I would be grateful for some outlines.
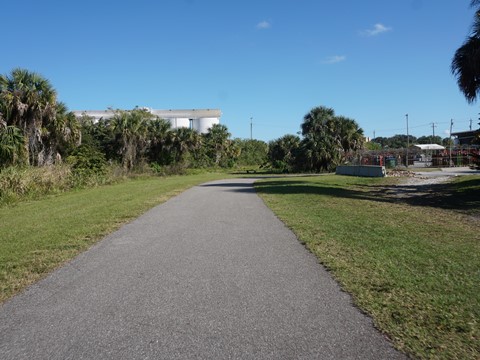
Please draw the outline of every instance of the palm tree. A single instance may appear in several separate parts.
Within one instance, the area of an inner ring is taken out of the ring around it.
[[[233,143],[229,139],[231,135],[228,130],[227,126],[220,124],[214,124],[209,130],[205,137],[207,149],[207,153],[212,160],[215,165],[219,165],[222,160],[226,158],[229,154],[229,149]]]
[[[116,111],[111,123],[112,129],[117,136],[120,144],[120,154],[122,158],[122,163],[125,170],[131,170],[137,163],[138,155],[145,152],[146,148],[147,121],[152,118],[152,114],[145,110],[141,109],[135,109],[131,111]]]
[[[42,132],[42,140],[45,146],[43,157],[44,157],[44,163],[48,164],[52,163],[63,155],[67,154],[68,150],[80,145],[81,141],[81,135],[80,124],[74,113],[69,111],[66,105],[62,102],[58,102],[55,107],[55,115],[46,123]]]
[[[11,165],[15,165],[17,163],[21,163],[26,160],[25,151],[25,139],[20,130],[16,127],[11,125],[8,127],[4,121],[0,121],[0,167]]]
[[[168,133],[168,137],[167,142],[169,150],[170,150],[172,159],[174,164],[183,164],[186,160],[188,154],[193,154],[202,147],[202,139],[199,133],[192,129],[182,127]]]
[[[296,156],[301,142],[300,138],[296,135],[287,134],[280,138],[270,142],[268,148],[268,157],[272,165],[277,168],[280,168],[284,171],[291,171],[295,166]]]
[[[301,143],[299,153],[303,156],[297,160],[304,162],[299,164],[302,169],[310,171],[332,170],[345,159],[346,152],[359,149],[361,148],[363,141],[363,131],[354,120],[339,116],[335,116],[334,109],[323,107],[316,107],[309,112],[304,118],[302,126],[302,134],[304,137]]]
[[[44,146],[42,138],[42,131],[45,125],[55,116],[56,104],[56,93],[49,81],[36,73],[23,69],[17,68],[12,71],[10,75],[0,75],[0,112],[7,125],[19,128],[27,139],[26,146],[29,160],[31,164],[43,165]]]
[[[148,135],[147,135],[149,143],[148,150],[149,159],[160,164],[164,164],[167,160],[168,156],[167,151],[167,146],[168,134],[170,130],[170,122],[160,118],[156,118],[148,123]]]
[[[453,58],[451,66],[451,71],[457,79],[458,86],[470,104],[476,101],[480,88],[480,6],[480,0],[471,0],[471,7],[477,7],[474,17],[474,20],[471,33],[467,38],[461,47],[457,49]]]
[[[333,108],[321,107],[317,107],[312,109],[309,113],[304,116],[304,121],[301,126],[302,133],[305,137],[305,135],[314,133],[318,130],[323,128],[327,122],[334,118],[335,114]]]
[[[341,116],[337,116],[336,119],[339,130],[338,136],[341,143],[342,147],[345,152],[351,151],[355,151],[361,149],[364,141],[363,131],[355,121],[351,119]]]
[[[336,135],[335,114],[333,109],[324,107],[317,107],[312,109],[309,113],[304,116],[304,121],[301,126],[302,130],[303,139],[301,143],[300,152],[302,156],[302,162],[301,166],[304,170],[320,172],[322,170],[326,170],[336,165],[339,152],[341,151],[341,146]]]

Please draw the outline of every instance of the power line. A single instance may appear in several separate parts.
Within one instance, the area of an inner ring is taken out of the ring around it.
[[[406,129],[404,128],[393,128],[381,129],[375,128],[376,133],[386,133],[396,131],[402,131]],[[432,127],[432,122],[428,123],[424,123],[416,125],[413,125],[409,124],[409,129],[417,129],[421,128]],[[471,126],[472,119],[466,120],[468,119],[459,119],[461,120],[456,119],[456,126],[461,128],[461,124],[470,123],[470,127]],[[449,120],[444,122],[443,121],[441,122],[435,122],[435,127],[438,127],[438,125],[443,125],[450,124]]]

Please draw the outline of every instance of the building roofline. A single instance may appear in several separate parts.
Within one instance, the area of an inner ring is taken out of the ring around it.
[[[462,135],[471,135],[473,136],[479,132],[480,132],[480,130],[470,130],[468,131],[454,132],[453,131],[451,135],[455,136]]]
[[[149,112],[159,117],[172,118],[206,118],[210,117],[215,118],[220,118],[222,114],[220,109],[167,109],[169,110],[158,109],[144,108]],[[93,116],[98,117],[112,117],[117,109],[110,109],[106,110],[75,110],[73,111],[76,116],[81,116],[84,114]]]

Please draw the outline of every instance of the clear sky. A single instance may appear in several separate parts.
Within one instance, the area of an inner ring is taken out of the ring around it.
[[[250,138],[250,118],[253,117],[253,137],[266,141],[299,131],[304,115],[315,106],[332,107],[336,113],[356,120],[367,136],[390,136],[407,131],[405,114],[409,114],[410,135],[432,135],[431,123],[435,123],[435,134],[446,138],[452,118],[454,131],[469,130],[470,118],[477,129],[479,106],[468,104],[460,92],[450,71],[451,57],[470,31],[474,11],[469,6],[470,0],[165,0],[84,0],[80,1],[32,0],[14,1],[0,0],[2,43],[0,54],[0,73],[7,74],[16,66],[40,73],[51,81],[61,100],[72,110],[95,110],[113,108],[130,109],[138,105],[159,109],[220,108],[223,114],[221,120],[235,137]]]

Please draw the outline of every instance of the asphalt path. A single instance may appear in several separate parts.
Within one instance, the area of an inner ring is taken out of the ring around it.
[[[353,305],[350,296],[342,291],[330,275],[273,214],[255,193],[252,179],[237,179],[213,182],[197,186],[153,209],[109,236],[46,278],[5,303],[0,309],[0,359],[301,359],[399,359],[404,358],[373,325],[371,320]]]

